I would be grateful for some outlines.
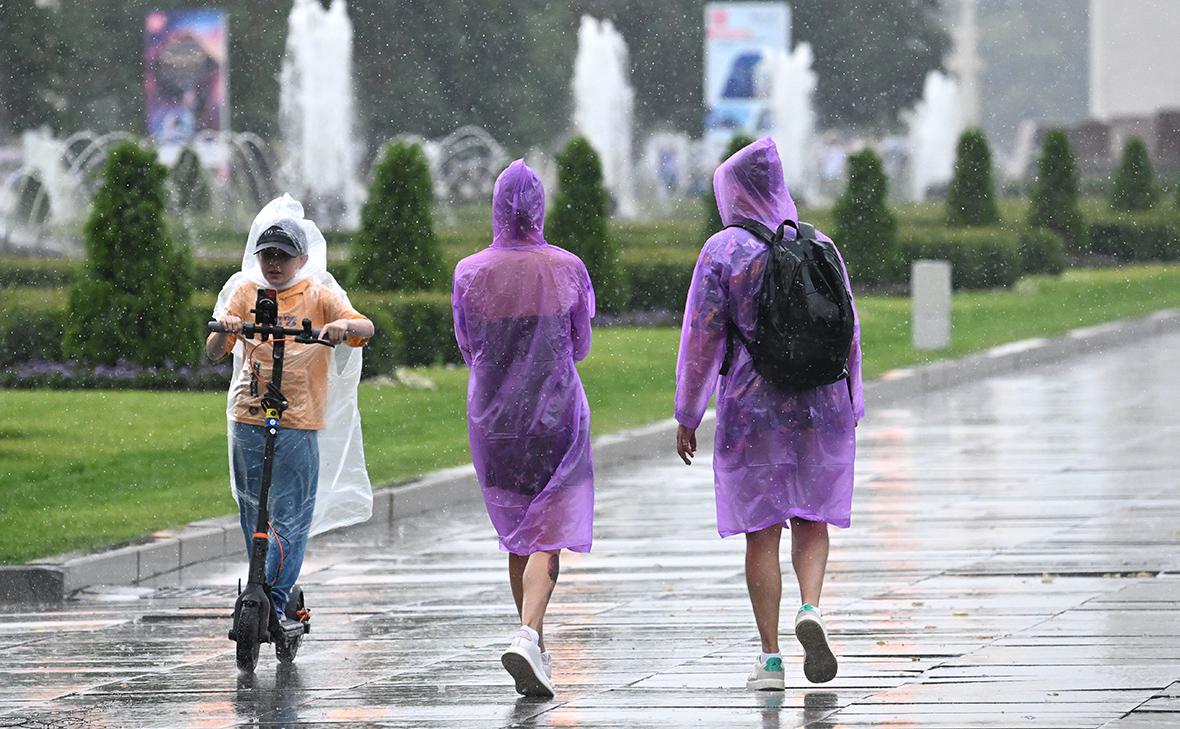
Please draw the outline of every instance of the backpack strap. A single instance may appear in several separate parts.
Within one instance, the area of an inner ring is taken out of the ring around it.
[[[782,239],[783,235],[783,227],[781,224],[777,232],[773,231],[767,226],[759,221],[751,219],[740,219],[724,227],[729,228],[740,228],[750,233],[768,245],[772,245]]]

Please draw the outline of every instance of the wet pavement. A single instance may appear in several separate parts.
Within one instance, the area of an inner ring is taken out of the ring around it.
[[[1109,727],[1142,729],[1180,726],[1180,406],[1180,335],[951,389],[873,412],[861,426],[853,528],[833,531],[832,556],[823,604],[841,669],[832,683],[812,686],[802,677],[800,648],[784,633],[788,686],[785,694],[746,693],[743,680],[758,646],[741,570],[743,541],[716,537],[708,458],[687,469],[669,452],[601,475],[594,552],[566,556],[547,627],[559,693],[553,701],[518,699],[497,658],[516,622],[502,556],[479,503],[402,520],[392,530],[355,530],[314,540],[303,574],[315,623],[294,667],[281,667],[265,655],[255,676],[239,676],[226,630],[242,562],[209,562],[145,586],[93,590],[51,612],[10,612],[0,619],[0,726],[129,727],[683,727]],[[786,575],[784,617],[793,615],[794,580]]]

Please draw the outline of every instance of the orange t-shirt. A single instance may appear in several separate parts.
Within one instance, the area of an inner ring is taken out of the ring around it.
[[[308,430],[322,429],[332,348],[317,344],[299,344],[288,338],[285,345],[281,390],[289,405],[281,420],[281,427]],[[278,324],[288,328],[300,328],[304,318],[310,318],[314,329],[338,319],[367,319],[348,306],[344,299],[309,279],[278,292]],[[232,419],[243,424],[264,425],[264,416],[260,402],[272,373],[272,341],[260,344],[257,340],[243,339],[245,350],[242,372],[233,395]],[[250,310],[256,305],[258,285],[246,281],[235,291],[227,307],[227,312],[249,323],[255,320]],[[349,346],[362,347],[368,340],[350,335],[344,342]],[[231,334],[228,338],[223,356],[231,352],[239,337]],[[251,394],[252,375],[257,381],[256,394]]]

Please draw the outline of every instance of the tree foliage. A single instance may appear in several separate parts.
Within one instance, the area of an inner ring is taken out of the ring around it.
[[[638,127],[671,126],[695,135],[701,131],[704,9],[700,0],[649,0],[639,3],[610,0],[573,0],[569,3],[523,0],[488,3],[477,0],[351,0],[347,7],[354,26],[354,70],[360,130],[363,139],[382,140],[406,130],[437,138],[468,122],[482,125],[504,144],[523,147],[544,144],[568,124],[571,105],[570,82],[581,14],[611,19],[628,44]],[[20,129],[46,122],[65,132],[84,128],[142,130],[143,21],[148,11],[219,6],[229,17],[230,98],[231,127],[271,138],[277,134],[278,74],[284,52],[290,3],[249,0],[90,0],[60,3],[60,11],[26,10],[33,2],[0,4],[7,39],[9,8],[18,8],[21,31],[0,49],[6,74],[26,90],[2,96],[10,108],[10,128]],[[816,50],[819,110],[828,123],[849,125],[886,123],[920,95],[923,75],[936,66],[949,45],[935,13],[936,0],[794,0],[793,39],[810,42]]]
[[[835,239],[844,253],[850,276],[853,280],[869,284],[878,283],[892,275],[898,259],[897,220],[886,204],[887,192],[887,180],[881,160],[872,150],[867,149],[850,156],[848,160],[849,177],[847,187],[834,208],[835,228]]]
[[[549,216],[546,236],[549,241],[577,255],[585,264],[595,290],[599,306],[608,311],[622,309],[626,302],[626,289],[617,242],[609,234],[607,213],[608,194],[604,186],[601,162],[597,153],[584,137],[574,137],[557,156],[558,176],[558,191]]]
[[[168,169],[158,163],[153,152],[126,141],[111,150],[85,227],[87,259],[83,275],[70,292],[68,320],[63,347],[66,356],[89,363],[114,364],[119,358],[143,365],[188,364],[196,359],[199,337],[189,304],[193,288],[191,259],[187,248],[175,244],[165,224],[165,185]]]
[[[446,287],[447,275],[443,265],[440,244],[434,230],[432,215],[433,192],[429,168],[421,148],[416,144],[397,142],[388,145],[382,158],[375,168],[368,198],[361,211],[361,228],[353,238],[352,269],[355,283],[361,287],[378,290],[419,290]]]
[[[1140,137],[1132,137],[1125,145],[1122,161],[1115,178],[1110,202],[1113,209],[1125,211],[1140,211],[1149,209],[1154,206],[1159,194],[1147,147]]]
[[[999,223],[999,213],[995,200],[990,150],[983,132],[977,129],[964,131],[958,142],[956,160],[947,200],[947,223],[952,226],[984,226]]]
[[[1032,191],[1029,223],[1034,226],[1047,228],[1062,234],[1068,247],[1077,250],[1084,249],[1086,237],[1085,225],[1079,206],[1079,177],[1076,161],[1064,130],[1056,129],[1050,131],[1045,138]]]
[[[925,77],[929,71],[940,68],[944,57],[950,49],[950,40],[941,20],[941,3],[937,0],[796,0],[791,3],[795,40],[810,42],[815,53],[818,81],[815,98],[823,121],[836,126],[888,126],[896,119],[898,111],[912,106],[921,96]]]

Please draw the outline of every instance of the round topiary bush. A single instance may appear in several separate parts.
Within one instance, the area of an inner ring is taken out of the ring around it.
[[[1159,194],[1146,144],[1139,137],[1132,137],[1125,145],[1122,161],[1115,178],[1110,201],[1112,208],[1123,211],[1138,211],[1147,210],[1153,207]]]
[[[352,239],[351,270],[353,283],[362,288],[385,291],[406,291],[446,288],[448,277],[443,264],[440,244],[433,226],[432,215],[433,190],[429,168],[422,150],[415,144],[396,142],[388,145],[375,170],[368,198],[361,211],[361,228]]]
[[[603,174],[599,156],[586,139],[580,136],[572,139],[557,156],[558,188],[549,219],[546,238],[580,257],[586,266],[595,290],[598,305],[605,311],[618,311],[626,306],[627,294],[618,245],[609,235],[607,213],[608,196],[603,183]]]
[[[64,356],[93,364],[113,364],[120,359],[143,365],[187,364],[195,361],[199,349],[200,331],[189,304],[192,293],[192,264],[188,249],[174,243],[165,224],[165,186],[168,170],[156,161],[156,154],[128,141],[111,149],[85,228],[87,260],[82,274],[70,292],[63,344]]]
[[[705,227],[703,232],[706,239],[722,229],[724,225],[721,219],[712,185],[711,178],[707,185],[707,190],[703,197],[703,203],[705,214]],[[756,140],[752,137],[742,134],[738,134],[731,137],[725,152],[718,162],[722,163],[738,151]]]
[[[978,129],[964,131],[958,142],[956,160],[947,200],[947,225],[959,227],[992,225],[999,222],[999,215],[995,200],[990,150],[983,132]]]
[[[850,277],[858,284],[876,284],[891,280],[897,274],[899,255],[896,218],[886,205],[887,181],[880,158],[871,150],[866,149],[850,156],[848,160],[849,179],[846,189],[834,208],[835,228],[835,239],[844,254]]]
[[[1049,132],[1045,139],[1031,198],[1029,223],[1036,227],[1045,227],[1060,233],[1064,238],[1067,246],[1074,251],[1085,251],[1087,237],[1085,224],[1079,206],[1079,180],[1076,162],[1064,130],[1057,129]]]

